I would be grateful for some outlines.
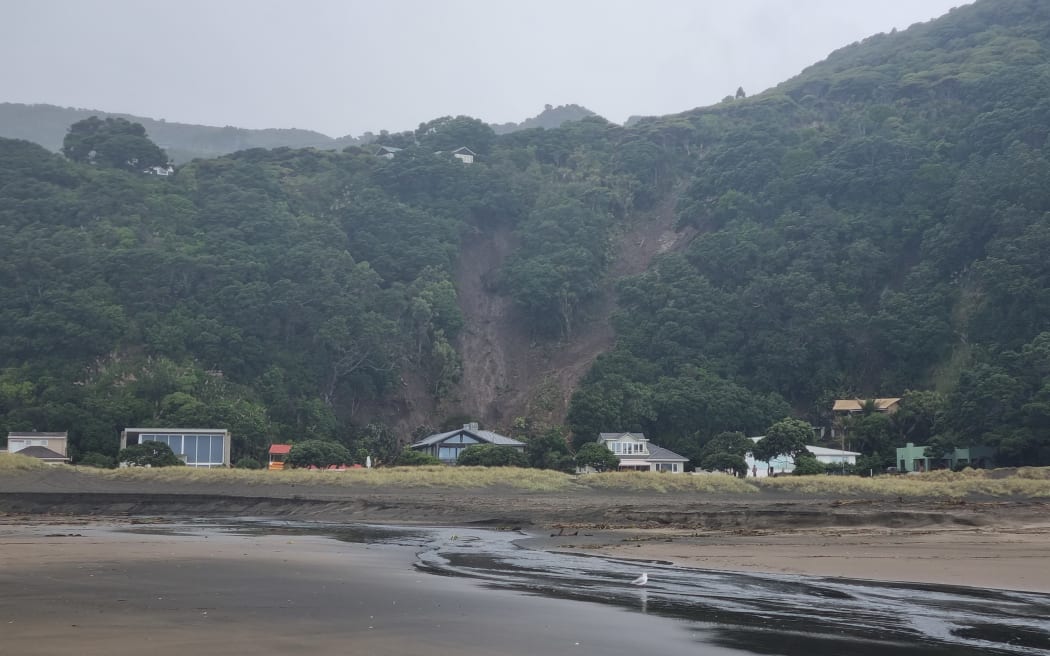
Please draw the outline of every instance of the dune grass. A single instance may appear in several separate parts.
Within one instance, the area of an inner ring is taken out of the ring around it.
[[[15,453],[0,453],[0,472],[8,471],[31,470],[35,470],[46,469],[50,466],[39,459],[22,455]]]
[[[548,470],[509,468],[426,466],[358,469],[341,472],[298,470],[277,471],[226,469],[200,469],[189,467],[104,469],[78,468],[81,472],[113,480],[174,483],[207,487],[242,486],[249,490],[253,487],[278,486],[390,489],[471,489],[500,488],[510,491],[541,493],[605,492],[620,493],[753,495],[759,493],[782,493],[805,497],[851,497],[949,500],[976,497],[1050,499],[1050,468],[1022,468],[1015,470],[965,470],[961,472],[940,471],[917,475],[866,478],[851,476],[797,476],[740,479],[725,475],[675,475],[646,472],[611,472],[576,476]],[[0,470],[40,469],[49,467],[36,459],[10,454],[0,454]]]
[[[607,472],[599,474],[590,474],[579,477],[578,484],[592,489],[604,490],[669,493],[752,494],[759,490],[748,480],[718,474],[708,475],[677,475],[648,472]]]
[[[1000,470],[965,470],[961,472],[940,471],[917,475],[864,478],[848,476],[794,476],[759,479],[755,482],[764,490],[788,492],[801,495],[826,496],[847,496],[954,499],[976,496],[1004,497],[1021,497],[1037,499],[1050,498],[1050,468],[1024,468],[1015,472],[1004,472]]]
[[[209,485],[242,485],[247,487],[278,485],[351,487],[462,488],[482,488],[502,486],[523,491],[548,492],[563,490],[572,486],[572,477],[563,473],[546,470],[507,468],[425,466],[421,467],[397,467],[366,469],[352,469],[344,472],[314,471],[299,469],[281,471],[226,469],[209,469],[186,467],[144,468],[127,468],[111,470],[91,470],[94,474],[110,479],[152,481]]]

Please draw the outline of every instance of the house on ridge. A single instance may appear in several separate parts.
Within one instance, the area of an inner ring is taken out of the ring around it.
[[[451,151],[451,154],[465,164],[470,164],[474,163],[477,154],[473,151],[466,147],[461,147]]]
[[[526,443],[486,430],[481,430],[476,422],[464,424],[462,428],[429,436],[411,445],[410,448],[436,457],[445,464],[455,464],[462,450],[477,444],[493,444],[499,446],[507,446],[523,451]]]
[[[393,159],[397,153],[403,149],[390,146],[384,146],[380,145],[375,150],[373,155],[387,159]]]
[[[652,471],[675,473],[683,473],[688,459],[665,448],[650,443],[643,433],[600,433],[598,442],[620,458],[619,470]]]

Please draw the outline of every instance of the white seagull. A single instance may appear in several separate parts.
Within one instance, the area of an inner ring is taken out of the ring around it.
[[[647,584],[648,578],[647,573],[643,573],[638,577],[629,583],[632,585],[643,586]]]

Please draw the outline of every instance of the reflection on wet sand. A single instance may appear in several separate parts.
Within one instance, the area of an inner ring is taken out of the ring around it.
[[[79,653],[138,654],[147,645],[152,656],[188,653],[264,655],[307,649],[321,653],[427,654],[698,654],[870,655],[901,654],[1050,654],[1050,595],[941,586],[878,583],[781,575],[753,575],[686,568],[666,563],[558,553],[526,548],[527,536],[516,532],[469,528],[421,528],[244,520],[230,523],[190,522],[108,526],[77,525],[75,534],[54,525],[2,528],[0,558],[0,616],[6,621],[4,647],[20,654],[72,653],[87,644],[94,648]],[[643,570],[649,576],[645,586],[630,585]]]

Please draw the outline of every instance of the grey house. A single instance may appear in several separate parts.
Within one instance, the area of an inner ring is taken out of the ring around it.
[[[411,445],[410,448],[436,457],[446,464],[455,464],[462,450],[477,444],[493,444],[499,446],[507,446],[524,451],[525,443],[487,430],[480,430],[477,423],[469,423],[458,429],[429,436]]]

